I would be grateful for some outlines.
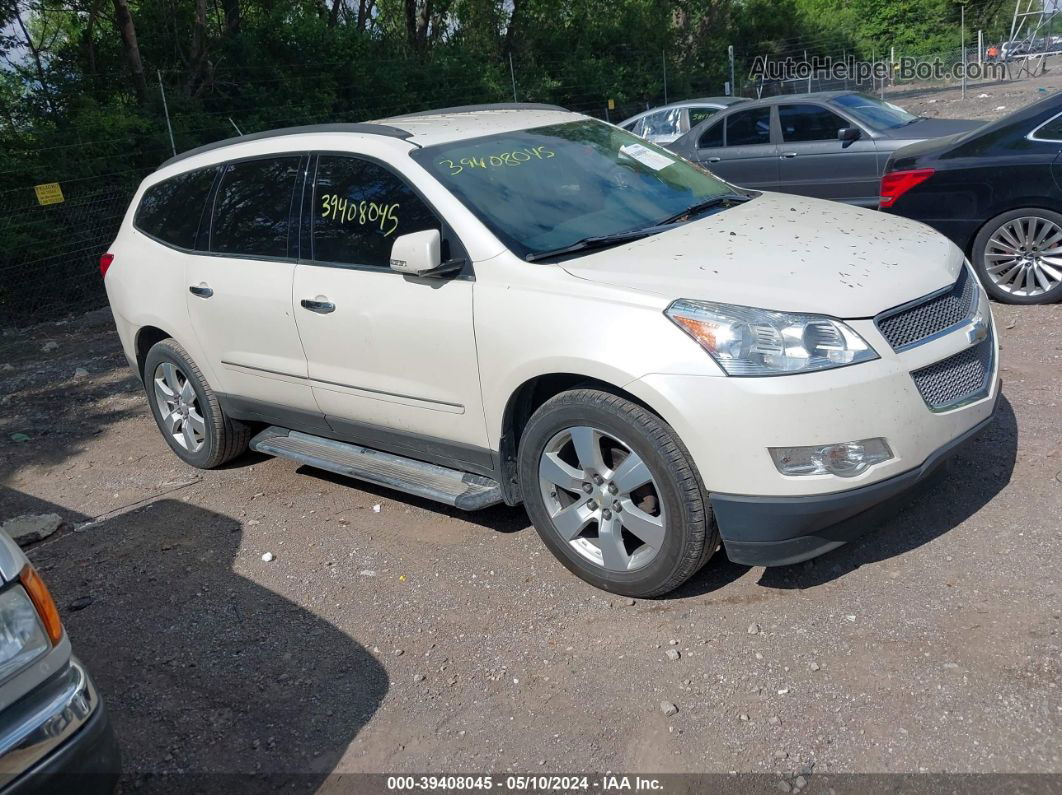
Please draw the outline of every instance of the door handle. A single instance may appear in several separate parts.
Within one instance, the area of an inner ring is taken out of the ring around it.
[[[201,298],[210,298],[214,292],[206,283],[201,283],[198,285],[189,286],[189,292]]]
[[[336,305],[326,300],[320,300],[302,299],[300,303],[303,308],[321,314],[327,314],[335,311]]]
[[[707,162],[711,164],[716,163],[721,161],[721,157],[715,156],[717,157],[712,157],[708,158]]]
[[[780,159],[791,159],[797,157],[798,152],[785,152],[780,155]]]

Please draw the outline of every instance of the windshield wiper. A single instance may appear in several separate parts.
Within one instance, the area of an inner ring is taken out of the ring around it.
[[[528,254],[524,259],[529,262],[537,261],[548,258],[608,247],[643,238],[655,233],[670,225],[665,223],[635,229],[607,235],[586,237],[566,246],[550,250]]]
[[[680,212],[661,221],[658,225],[663,226],[674,224],[700,214],[717,207],[725,208],[735,204],[748,201],[753,197],[736,193],[716,196],[696,204]]]

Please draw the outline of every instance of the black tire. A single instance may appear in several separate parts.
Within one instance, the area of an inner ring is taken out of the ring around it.
[[[251,435],[251,430],[248,426],[225,415],[214,393],[196,364],[184,349],[174,339],[165,339],[155,344],[149,351],[145,360],[143,378],[151,411],[163,437],[177,456],[186,463],[201,469],[210,469],[218,467],[245,451]],[[202,435],[202,446],[193,452],[181,446],[165,427],[162,410],[156,397],[154,376],[159,367],[167,363],[175,365],[194,390],[198,412],[203,418],[205,429]]]
[[[677,588],[699,570],[715,551],[720,543],[705,490],[686,449],[671,427],[643,406],[608,392],[587,388],[563,392],[546,401],[532,416],[522,435],[518,457],[521,488],[526,509],[543,542],[565,567],[587,582],[606,591],[629,596],[648,598],[663,595]],[[647,565],[628,571],[612,571],[583,557],[555,528],[539,479],[539,462],[549,443],[569,427],[590,426],[621,440],[646,463],[666,517],[664,540]]]
[[[1062,229],[1062,214],[1039,208],[1020,208],[999,215],[989,220],[981,229],[974,241],[972,249],[972,262],[980,280],[989,296],[998,302],[1024,305],[1054,303],[1062,299],[1062,281],[1055,285],[1049,290],[1037,295],[1029,296],[1016,295],[996,285],[986,270],[986,251],[990,240],[1004,224],[1022,217],[1033,217],[1047,220]]]

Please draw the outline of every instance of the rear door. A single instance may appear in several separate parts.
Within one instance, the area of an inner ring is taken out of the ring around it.
[[[221,382],[214,387],[223,394],[261,406],[271,414],[276,407],[317,414],[317,409],[308,383],[306,362],[292,310],[291,293],[298,247],[298,195],[304,179],[308,157],[298,153],[239,160],[225,165],[218,185],[204,252],[189,256],[187,270],[187,309],[201,347]]]
[[[781,135],[778,190],[785,192],[867,206],[877,206],[880,179],[875,142],[860,128],[861,137],[853,141],[838,140],[838,131],[856,125],[821,105],[812,103],[795,103],[778,105],[778,118]]]
[[[697,140],[695,159],[727,181],[743,187],[772,190],[776,189],[779,177],[778,147],[772,142],[771,127],[771,106],[760,106],[731,113],[706,128]]]

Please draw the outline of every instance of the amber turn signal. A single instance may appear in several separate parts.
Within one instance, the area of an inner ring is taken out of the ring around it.
[[[32,566],[27,564],[20,573],[20,580],[34,605],[53,645],[57,644],[61,638],[63,630],[61,620],[55,603],[43,580]]]

